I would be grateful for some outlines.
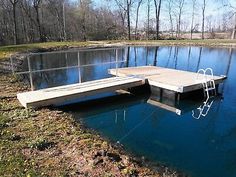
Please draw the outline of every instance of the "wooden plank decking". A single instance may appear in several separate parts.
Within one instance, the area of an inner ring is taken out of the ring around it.
[[[120,76],[132,76],[141,78],[146,79],[148,83],[152,86],[158,87],[164,89],[165,89],[179,93],[182,93],[197,90],[202,88],[202,83],[200,80],[196,80],[197,76],[197,73],[172,69],[165,68],[152,66],[143,66],[141,67],[122,68],[116,69],[110,69],[109,72],[110,74]],[[216,85],[222,82],[227,77],[223,76],[214,76],[213,78],[215,82]],[[201,74],[200,77],[198,78],[201,78]]]
[[[103,92],[116,91],[114,90],[124,89],[128,88],[142,85],[145,83],[143,79],[138,78],[126,77],[113,77],[111,78],[103,79],[81,83],[62,86],[45,89],[44,89],[22,93],[17,94],[17,97],[21,104],[25,107],[33,107],[33,108],[51,105],[63,103],[70,100],[99,93]]]

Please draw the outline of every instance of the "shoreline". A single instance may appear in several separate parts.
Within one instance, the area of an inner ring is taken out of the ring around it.
[[[0,60],[10,58],[11,56],[15,56],[24,54],[28,54],[32,52],[36,53],[41,52],[48,52],[64,50],[72,49],[76,48],[80,49],[89,48],[119,47],[126,46],[134,46],[132,45],[139,46],[184,46],[198,47],[223,48],[231,48],[235,49],[236,47],[236,40],[214,39],[210,40],[172,40],[140,41],[129,41],[125,40],[107,41],[98,41],[76,42],[54,42],[40,43],[28,44],[4,46],[0,46]]]

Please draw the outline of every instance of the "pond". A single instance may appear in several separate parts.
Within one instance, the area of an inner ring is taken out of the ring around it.
[[[26,72],[24,76],[29,82],[34,90],[44,88],[87,81],[109,77],[107,70],[117,67],[121,68],[125,67],[151,65],[196,72],[201,68],[212,68],[215,75],[227,75],[227,80],[220,86],[219,91],[222,95],[214,99],[208,114],[197,119],[192,116],[192,110],[197,108],[196,102],[200,104],[199,100],[195,101],[190,99],[182,100],[179,105],[183,113],[179,115],[167,110],[148,103],[150,96],[149,94],[139,95],[126,95],[120,96],[113,93],[109,93],[102,95],[107,97],[99,100],[84,102],[78,99],[79,103],[59,107],[66,111],[70,111],[77,119],[82,121],[86,126],[95,130],[112,141],[122,144],[127,151],[139,157],[143,157],[154,165],[159,163],[180,171],[192,177],[236,177],[236,80],[236,50],[228,48],[176,47],[156,47],[132,47],[104,50],[89,50],[47,53],[33,55],[24,61],[22,65],[21,71]]]

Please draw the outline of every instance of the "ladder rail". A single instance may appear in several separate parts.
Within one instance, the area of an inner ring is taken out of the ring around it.
[[[206,68],[205,71],[205,73],[204,73],[206,77],[209,76],[210,76],[211,79],[209,80],[213,80],[214,76],[213,77],[213,72],[212,68]],[[209,75],[206,74],[209,73]]]
[[[208,68],[204,69],[199,69],[197,73],[196,79],[198,82],[201,81],[203,89],[205,100],[202,105],[195,109],[199,111],[199,113],[197,116],[196,113],[193,109],[192,112],[192,117],[196,118],[194,119],[200,119],[203,115],[203,117],[207,116],[208,113],[214,101],[209,102],[210,96],[210,94],[213,94],[214,97],[216,94],[216,89],[213,72],[212,68]],[[200,80],[199,77],[201,74],[202,78]]]
[[[197,73],[196,81],[197,80],[198,82],[199,78],[199,75],[203,74],[204,78],[202,79],[205,79],[205,70],[203,69],[199,69]],[[201,72],[202,72],[202,73],[201,74]]]

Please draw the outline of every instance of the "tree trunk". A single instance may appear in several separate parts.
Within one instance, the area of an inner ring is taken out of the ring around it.
[[[178,16],[177,31],[178,33],[177,38],[180,39],[181,25],[181,19],[183,11],[183,7],[185,3],[185,0],[179,0],[178,3],[179,12]]]
[[[148,7],[147,12],[148,10],[147,15],[147,19],[148,17],[147,22],[147,40],[149,40],[150,35],[149,37],[150,33],[149,35],[150,21],[150,0],[148,0]]]
[[[128,32],[128,40],[131,40],[131,30],[130,17],[130,4],[131,6],[130,0],[127,0],[127,18]]]
[[[16,6],[18,2],[18,0],[10,0],[11,5],[12,3],[13,17],[13,22],[14,26],[13,30],[14,38],[14,44],[16,45],[18,42],[18,36],[17,25],[17,21],[16,17],[17,19],[16,14]]]
[[[43,42],[44,42],[44,37],[43,37],[41,25],[40,21],[39,12],[39,8],[37,8],[39,7],[35,8],[36,12],[36,19],[38,27],[40,37],[40,41]]]
[[[192,5],[192,16],[191,23],[190,36],[190,37],[192,41],[193,31],[193,25],[194,21],[195,11],[196,0],[192,0],[193,4]]]
[[[168,3],[168,11],[169,15],[170,25],[171,36],[173,39],[173,25],[172,12],[172,2],[173,4],[172,0],[169,0]]]
[[[63,2],[62,5],[62,12],[63,26],[63,40],[66,41],[67,40],[66,29],[66,22],[65,18],[66,20],[65,15],[65,2]]]
[[[180,39],[181,23],[181,16],[182,12],[180,11],[178,19],[178,25],[177,30],[178,28],[178,33],[177,38]]]
[[[202,14],[202,39],[204,39],[205,23],[205,12],[206,4],[206,0],[203,0]]]
[[[17,26],[16,13],[16,5],[14,2],[13,7],[13,12],[14,26],[14,44],[17,44],[18,42],[18,37]]]
[[[21,9],[22,19],[22,28],[24,29],[22,29],[24,38],[23,41],[24,42],[29,42],[29,39],[27,30],[27,26],[25,18],[23,9]]]
[[[135,39],[137,40],[138,39],[137,32],[138,25],[139,15],[139,11],[142,1],[143,0],[139,0],[136,12],[136,17],[135,30]]]
[[[156,17],[156,39],[157,39],[161,38],[159,36],[159,29],[160,23],[159,25],[160,20],[160,16],[161,4],[162,0],[159,0],[159,3],[157,7],[157,0],[154,0],[155,7]]]
[[[41,24],[39,11],[41,0],[36,0],[34,3],[34,8],[36,12],[36,20],[39,33],[40,38],[40,42],[45,42],[45,37],[44,37]]]

